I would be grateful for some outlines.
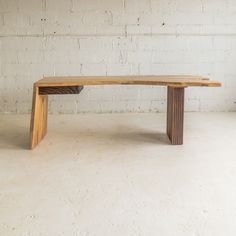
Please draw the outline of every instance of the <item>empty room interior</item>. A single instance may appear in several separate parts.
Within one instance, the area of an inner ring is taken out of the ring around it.
[[[210,236],[236,236],[236,19],[236,0],[0,0],[0,236]]]

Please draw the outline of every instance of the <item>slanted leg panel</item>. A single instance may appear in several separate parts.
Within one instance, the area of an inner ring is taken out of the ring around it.
[[[183,143],[183,135],[184,115],[184,87],[168,87],[167,104],[167,134],[170,140],[173,145],[182,145]]]
[[[48,108],[48,95],[57,94],[78,94],[82,91],[83,87],[84,86],[60,86],[54,87],[56,86],[42,87],[34,86],[33,95],[32,110],[31,117],[30,138],[30,148],[33,149],[37,146],[42,139],[43,139],[47,132],[47,128]]]
[[[47,126],[48,106],[48,96],[46,95],[39,95],[39,89],[38,87],[34,87],[33,95],[32,110],[31,117],[30,136],[30,148],[32,149],[36,147],[39,142],[43,139],[47,132]]]

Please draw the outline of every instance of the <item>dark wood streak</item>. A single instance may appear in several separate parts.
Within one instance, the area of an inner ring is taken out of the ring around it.
[[[182,145],[183,143],[183,138],[184,118],[184,92],[185,88],[183,87],[168,87],[167,106],[167,134],[170,140],[173,145]]]
[[[39,95],[48,95],[65,94],[78,94],[83,90],[83,86],[58,86],[54,87],[39,87]]]

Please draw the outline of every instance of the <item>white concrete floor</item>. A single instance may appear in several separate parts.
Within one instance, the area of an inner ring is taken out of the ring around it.
[[[27,150],[28,142],[29,116],[21,115],[0,115],[0,236],[139,236],[209,236],[236,235],[236,113],[187,113],[185,125],[185,142],[183,146],[170,146],[165,135],[165,114],[142,114],[70,115],[50,116],[48,134],[38,147],[34,151]]]

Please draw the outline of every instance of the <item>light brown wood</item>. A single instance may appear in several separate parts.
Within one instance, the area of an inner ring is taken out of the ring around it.
[[[220,87],[222,84],[216,81],[211,81],[207,78],[199,76],[184,76],[178,75],[180,76],[104,76],[60,77],[47,77],[34,83],[33,99],[31,120],[30,137],[30,148],[32,149],[36,147],[46,134],[47,130],[48,95],[53,94],[76,94],[80,93],[84,86],[95,85],[151,85],[168,86],[168,92],[167,127],[167,133],[172,144],[183,144],[183,127],[184,105],[184,88],[191,86]]]
[[[182,145],[183,143],[184,113],[184,92],[185,88],[177,87],[168,87],[167,98],[167,134],[169,138],[172,145]]]
[[[48,95],[39,95],[39,88],[35,86],[34,85],[33,94],[32,110],[31,117],[30,137],[30,149],[31,149],[35,148],[42,139],[43,139],[47,132],[47,127],[48,107]]]
[[[198,76],[82,76],[80,77],[46,77],[43,79],[36,82],[35,85],[39,87],[68,86],[72,86],[95,85],[148,85],[171,86],[181,87],[196,86],[216,87],[220,87],[222,85],[216,81],[211,81],[207,78]]]

